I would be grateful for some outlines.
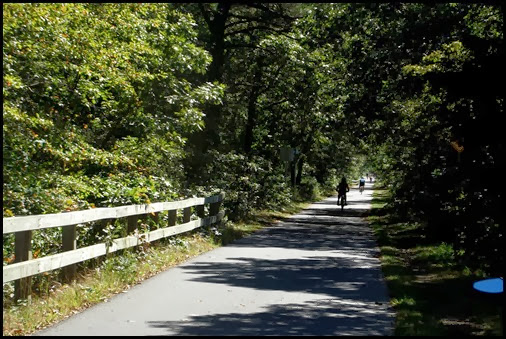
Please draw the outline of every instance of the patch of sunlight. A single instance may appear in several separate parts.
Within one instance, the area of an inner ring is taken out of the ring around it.
[[[397,298],[392,298],[391,300],[391,304],[394,306],[401,306],[405,305],[410,306],[414,306],[416,305],[416,301],[413,298],[404,296],[405,297]]]
[[[401,276],[399,275],[390,275],[384,278],[388,281],[393,281],[401,279]]]

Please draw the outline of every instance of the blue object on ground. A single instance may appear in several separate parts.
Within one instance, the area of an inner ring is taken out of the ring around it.
[[[473,288],[481,292],[490,293],[502,293],[503,291],[503,279],[501,278],[490,278],[492,279],[487,279],[478,281],[473,283]]]

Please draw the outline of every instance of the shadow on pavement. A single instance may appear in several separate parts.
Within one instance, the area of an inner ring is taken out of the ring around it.
[[[148,322],[149,326],[166,329],[170,334],[181,335],[386,335],[393,319],[385,309],[384,300],[380,300],[377,292],[382,288],[378,270],[373,268],[369,254],[364,252],[362,256],[356,254],[353,258],[324,257],[283,260],[254,259],[242,257],[229,259],[234,262],[220,263],[198,263],[183,268],[197,275],[192,281],[236,286],[246,288],[306,293],[313,295],[319,295],[319,299],[299,304],[295,303],[270,305],[263,312],[247,313],[235,313],[204,315],[192,315],[185,321],[156,321]],[[232,294],[230,303],[237,303]]]
[[[270,305],[262,312],[251,313],[241,312],[222,314],[192,315],[185,321],[151,321],[148,325],[158,328],[167,328],[168,334],[183,335],[390,335],[389,331],[392,327],[392,315],[387,311],[384,286],[378,260],[379,252],[369,227],[362,218],[368,209],[349,209],[343,213],[334,206],[328,208],[312,208],[265,229],[231,243],[227,247],[243,248],[250,256],[229,257],[223,262],[199,261],[180,267],[191,275],[190,281],[261,290],[291,292],[312,295],[316,300],[299,304],[293,303]],[[301,251],[296,258],[266,258],[277,249],[289,249],[293,251]],[[260,250],[266,257],[254,257]],[[328,201],[315,204],[322,206],[328,205]],[[231,294],[231,303],[238,303]],[[350,201],[348,206],[354,206]]]
[[[385,329],[392,325],[388,319],[379,319],[376,313],[378,306],[363,306],[358,304],[353,307],[341,308],[338,299],[326,299],[311,303],[275,305],[269,307],[263,312],[249,314],[237,312],[237,313],[192,316],[186,321],[153,321],[148,324],[156,328],[165,328],[171,333],[178,335],[235,335],[239,336],[248,335],[260,336],[275,335],[309,335],[313,336],[320,335],[385,335]]]

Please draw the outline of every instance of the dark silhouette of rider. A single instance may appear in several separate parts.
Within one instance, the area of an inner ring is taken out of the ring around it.
[[[347,191],[348,193],[350,189],[345,177],[343,176],[340,183],[338,184],[337,188],[338,194],[338,198],[337,203],[339,206],[339,202],[341,197],[344,199],[345,205],[347,205],[346,194]]]

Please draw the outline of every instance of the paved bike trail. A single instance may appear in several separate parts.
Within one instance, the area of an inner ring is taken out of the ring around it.
[[[371,229],[363,217],[370,206],[372,190],[368,182],[365,191],[361,194],[354,188],[348,194],[348,204],[342,212],[336,204],[336,196],[314,203],[300,213],[230,244],[203,254],[132,287],[128,292],[114,296],[107,302],[92,307],[34,335],[113,335],[117,336],[136,335],[393,335],[394,313],[389,304],[389,297],[380,267],[379,252]]]

